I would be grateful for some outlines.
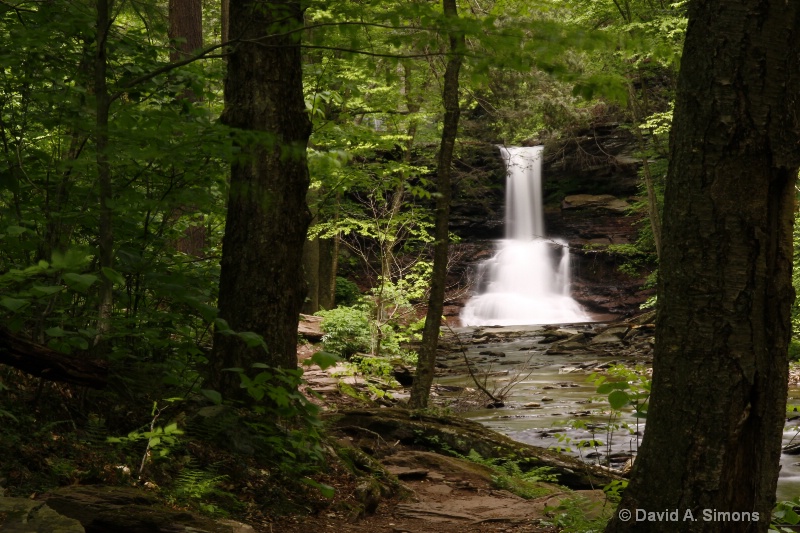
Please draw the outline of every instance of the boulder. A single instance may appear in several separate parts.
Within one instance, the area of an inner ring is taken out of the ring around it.
[[[310,315],[301,314],[298,326],[298,334],[312,342],[319,342],[322,338],[324,334],[321,329],[322,317]]]
[[[613,343],[620,343],[628,332],[630,328],[627,326],[613,326],[603,330],[591,340],[591,344],[595,345]]]
[[[597,195],[585,194],[578,194],[565,197],[561,206],[563,210],[578,209],[589,209],[622,214],[626,213],[630,206],[625,200],[620,199],[608,194]]]
[[[85,533],[85,529],[78,520],[61,515],[43,502],[28,499],[0,497],[0,531],[7,533]]]
[[[39,504],[44,504],[61,514],[80,523],[84,527],[80,530],[89,533],[176,533],[190,531],[194,533],[256,533],[251,526],[230,520],[218,521],[185,511],[179,511],[162,506],[154,495],[145,491],[131,487],[101,486],[77,486],[63,487],[43,495]]]

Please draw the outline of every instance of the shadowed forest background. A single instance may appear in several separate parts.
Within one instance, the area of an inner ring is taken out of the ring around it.
[[[502,235],[505,170],[497,146],[544,146],[545,222],[577,258],[572,295],[601,321],[628,320],[648,311],[638,325],[656,323],[652,403],[650,378],[629,370],[596,381],[609,411],[648,416],[648,436],[631,473],[587,471],[587,479],[602,480],[609,498],[601,517],[565,503],[526,531],[624,531],[645,526],[610,520],[614,507],[757,510],[758,531],[767,531],[772,517],[785,419],[789,360],[800,356],[800,312],[794,302],[798,237],[795,231],[799,8],[779,2],[666,2],[647,0],[488,1],[384,2],[133,1],[0,0],[0,420],[0,491],[25,499],[71,486],[134,487],[158,504],[248,522],[259,531],[294,531],[282,515],[341,516],[353,521],[404,495],[399,483],[364,448],[342,446],[342,424],[325,416],[382,405],[411,409],[410,420],[452,416],[430,391],[443,353],[461,353],[458,339],[439,342],[475,288],[475,265]],[[491,458],[417,432],[413,446],[436,448],[493,469],[502,489],[558,480],[539,467],[560,468],[510,453]],[[339,383],[339,402],[309,392],[303,371],[335,366],[368,383],[361,390]],[[797,524],[794,502],[779,503],[773,519]],[[322,330],[298,336],[299,313]],[[721,531],[719,524],[696,523],[685,531]],[[400,385],[409,387],[407,403],[391,396]],[[485,389],[483,401],[501,405],[503,398]]]

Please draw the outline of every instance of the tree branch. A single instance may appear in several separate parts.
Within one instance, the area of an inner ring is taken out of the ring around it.
[[[213,51],[233,44],[239,42],[238,40],[232,40],[226,42],[214,45],[207,48],[203,51],[196,55],[188,57],[182,60],[171,62],[159,68],[128,82],[121,86],[120,90],[112,94],[110,101],[113,102],[119,98],[129,89],[141,83],[148,81],[157,76],[193,62],[201,59],[220,58],[230,54],[209,55]]]
[[[0,327],[0,364],[7,365],[32,375],[46,380],[64,382],[102,390],[107,385],[108,365],[105,361],[93,360],[88,360],[83,357],[66,355],[46,347],[34,343],[16,336]]]

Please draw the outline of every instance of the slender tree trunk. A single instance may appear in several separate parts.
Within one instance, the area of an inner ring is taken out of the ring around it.
[[[221,42],[224,43],[228,41],[230,36],[229,30],[230,26],[229,22],[230,0],[221,0],[220,10],[221,20]]]
[[[169,0],[168,10],[169,18],[169,37],[173,45],[170,55],[170,61],[178,61],[189,57],[196,51],[203,47],[202,8],[202,0]],[[206,244],[206,231],[203,214],[199,212],[196,206],[184,205],[172,215],[177,218],[188,215],[192,216],[194,223],[185,230],[184,234],[176,243],[176,250],[195,257],[201,257]],[[189,102],[197,102],[202,100],[202,94],[199,95],[188,89],[183,92],[183,98]]]
[[[224,123],[240,131],[236,136],[242,153],[231,166],[231,183],[223,248],[219,294],[219,315],[237,332],[249,331],[262,335],[266,343],[267,354],[260,348],[249,348],[236,336],[215,333],[211,370],[211,384],[224,395],[236,396],[239,391],[239,377],[222,369],[233,367],[249,369],[254,362],[265,362],[275,367],[295,368],[298,318],[306,291],[302,270],[302,250],[311,216],[306,201],[309,180],[306,151],[311,128],[303,96],[299,32],[290,31],[303,25],[301,2],[264,2],[252,0],[232,0],[230,4],[230,32],[242,41],[229,57],[225,91]]]
[[[629,105],[633,122],[633,127],[639,146],[639,148],[643,155],[642,161],[643,165],[644,178],[647,194],[648,212],[648,216],[658,259],[661,259],[662,243],[661,214],[659,209],[654,182],[645,148],[646,148],[644,137],[639,126],[641,119],[632,83],[628,81],[629,97]]]
[[[434,259],[431,286],[421,348],[419,355],[416,375],[411,389],[410,406],[416,409],[427,407],[432,383],[443,309],[447,270],[449,242],[449,224],[451,193],[451,167],[460,114],[459,101],[459,73],[463,58],[462,54],[465,47],[464,33],[452,31],[449,38],[450,51],[444,76],[443,99],[445,111],[441,143],[437,165],[437,190],[435,230]],[[456,0],[443,0],[444,14],[452,20],[458,18]]]
[[[189,57],[193,52],[202,48],[203,44],[202,21],[202,0],[169,0],[168,10],[169,14],[169,37],[173,44],[173,48],[170,52],[170,61],[176,61]]]
[[[99,264],[101,268],[113,268],[113,239],[112,212],[109,205],[112,195],[111,170],[108,158],[108,148],[109,140],[108,131],[110,100],[106,81],[107,69],[107,39],[111,23],[110,14],[111,0],[97,0],[95,73],[94,88],[96,103],[95,139],[100,211],[99,216]],[[94,345],[99,345],[110,331],[113,306],[113,283],[108,277],[101,275],[99,286],[99,302],[97,326],[97,334]]]
[[[303,255],[303,264],[304,278],[307,284],[308,290],[303,306],[302,311],[307,314],[312,314],[316,312],[320,309],[320,298],[319,300],[321,282],[320,275],[320,270],[321,250],[319,237],[305,241]]]
[[[670,142],[670,165],[666,187],[652,397],[643,444],[617,514],[606,531],[678,532],[766,532],[775,500],[787,393],[787,347],[790,336],[790,308],[795,295],[791,283],[794,186],[798,168],[798,95],[800,91],[800,3],[781,0],[709,0],[690,3],[688,26]],[[678,510],[679,522],[636,521],[645,511]],[[713,512],[748,513],[726,522],[707,520]]]
[[[320,260],[319,265],[319,287],[318,304],[321,309],[332,309],[335,304],[335,291],[336,259],[335,254],[338,253],[336,242],[336,236],[326,239],[319,239]]]

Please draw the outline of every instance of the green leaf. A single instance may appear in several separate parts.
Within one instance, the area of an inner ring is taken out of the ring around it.
[[[68,339],[68,343],[73,346],[77,348],[82,350],[86,350],[89,348],[89,344],[86,338],[79,336],[73,336]]]
[[[257,334],[253,332],[241,332],[236,334],[245,342],[247,346],[251,348],[259,346],[265,346],[265,344],[262,336]]]
[[[31,290],[35,295],[44,297],[45,296],[50,296],[57,293],[63,291],[64,287],[59,285],[57,286],[32,286]]]
[[[66,335],[65,331],[62,328],[58,327],[54,327],[47,329],[45,332],[48,336],[53,337],[62,337]]]
[[[98,277],[92,274],[88,274],[66,273],[63,277],[66,284],[75,291],[82,292],[86,292],[91,285],[97,281]]]
[[[15,237],[29,231],[28,229],[20,226],[13,225],[6,228],[6,234],[11,237]]]
[[[0,299],[0,305],[8,309],[13,312],[16,312],[30,304],[29,300],[20,299],[8,297],[3,297],[5,298]]]
[[[123,275],[113,269],[106,267],[102,267],[101,271],[104,276],[115,284],[122,286],[126,286],[126,281]]]
[[[616,390],[625,390],[629,388],[629,383],[622,381],[624,382],[607,382],[602,384],[598,386],[596,392],[599,394],[606,394]]]
[[[214,318],[214,325],[218,333],[223,333],[228,334],[232,333],[232,329],[227,322],[227,321],[221,318]]]
[[[316,481],[312,479],[307,477],[301,478],[301,482],[305,484],[315,488],[319,490],[323,497],[328,498],[333,498],[335,492],[335,488],[329,485],[323,484]]]
[[[324,351],[318,351],[303,363],[306,365],[316,364],[323,370],[335,365],[337,362],[342,361],[340,357],[333,353]]]
[[[148,444],[151,448],[158,446],[161,442],[161,438],[157,436],[153,436],[155,437],[150,438]]]
[[[216,405],[221,405],[222,401],[222,395],[217,391],[209,389],[203,389],[199,392],[204,396]]]
[[[164,427],[163,431],[165,435],[172,435],[179,434],[177,435],[183,434],[183,431],[178,428],[178,426],[177,422],[173,422]]]
[[[630,400],[629,396],[626,392],[619,390],[615,390],[609,394],[608,399],[611,408],[616,410],[620,409],[628,404]]]

